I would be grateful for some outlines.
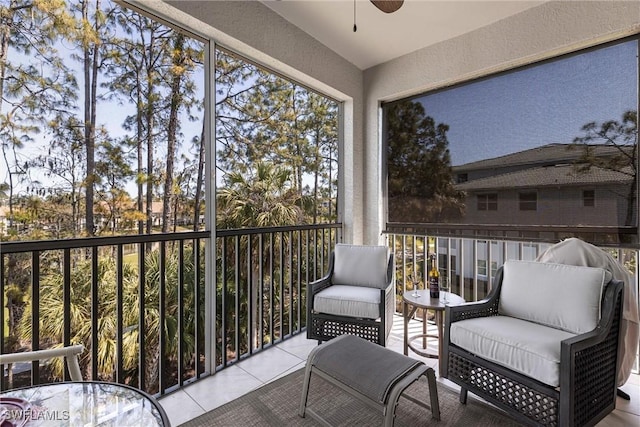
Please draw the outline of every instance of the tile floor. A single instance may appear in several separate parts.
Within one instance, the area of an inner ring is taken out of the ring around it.
[[[317,341],[307,340],[304,333],[257,355],[242,361],[208,378],[199,381],[160,399],[161,404],[167,412],[172,426],[177,426],[200,415],[239,397],[271,381],[303,367],[309,352],[317,345]],[[630,380],[621,388],[632,397],[628,402],[618,398],[616,410],[599,423],[597,427],[617,427],[640,426],[640,378],[637,374],[631,376]],[[396,317],[387,348],[403,353],[403,324],[401,315]],[[427,359],[416,355],[409,351],[410,355],[423,361],[437,371],[437,359]],[[411,322],[409,335],[420,333],[421,322]],[[438,380],[455,389],[456,385],[446,380]]]

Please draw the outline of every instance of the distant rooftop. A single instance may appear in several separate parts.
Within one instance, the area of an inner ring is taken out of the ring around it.
[[[522,151],[497,157],[464,164],[452,167],[454,172],[499,168],[510,166],[525,165],[552,164],[573,163],[580,158],[583,152],[582,145],[553,143]],[[593,155],[599,157],[607,157],[619,153],[620,147],[609,145],[598,144],[588,146],[595,151]]]
[[[577,172],[572,165],[564,165],[536,167],[490,177],[474,180],[456,185],[456,189],[467,191],[494,190],[508,188],[519,188],[553,186],[559,185],[563,186],[578,185],[600,185],[610,183],[621,184],[631,182],[633,170],[629,167],[623,172],[607,170],[593,166],[589,172]]]

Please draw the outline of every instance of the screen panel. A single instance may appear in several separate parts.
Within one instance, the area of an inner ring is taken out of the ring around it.
[[[475,235],[482,229],[514,236],[523,232],[544,239],[555,240],[559,237],[580,236],[599,242],[637,242],[637,133],[638,89],[638,38],[632,38],[437,91],[383,105],[387,175],[387,193],[388,229],[403,224],[422,224],[427,229]]]

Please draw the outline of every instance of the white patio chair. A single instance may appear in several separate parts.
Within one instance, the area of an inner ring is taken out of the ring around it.
[[[72,381],[83,381],[83,380],[78,360],[78,355],[84,351],[84,346],[80,345],[76,345],[67,347],[34,351],[14,353],[0,355],[0,365],[12,364],[46,360],[57,357],[63,357],[67,362],[67,367]]]

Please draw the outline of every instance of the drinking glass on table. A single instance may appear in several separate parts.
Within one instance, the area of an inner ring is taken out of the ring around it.
[[[421,296],[418,292],[418,288],[419,284],[421,281],[421,272],[417,270],[413,276],[414,280],[413,281],[413,288],[414,290],[412,294],[413,297],[418,298]]]
[[[448,299],[448,295],[450,291],[450,284],[449,279],[445,276],[446,277],[441,276],[440,291],[442,295],[442,301],[444,305],[448,305],[449,301]]]

